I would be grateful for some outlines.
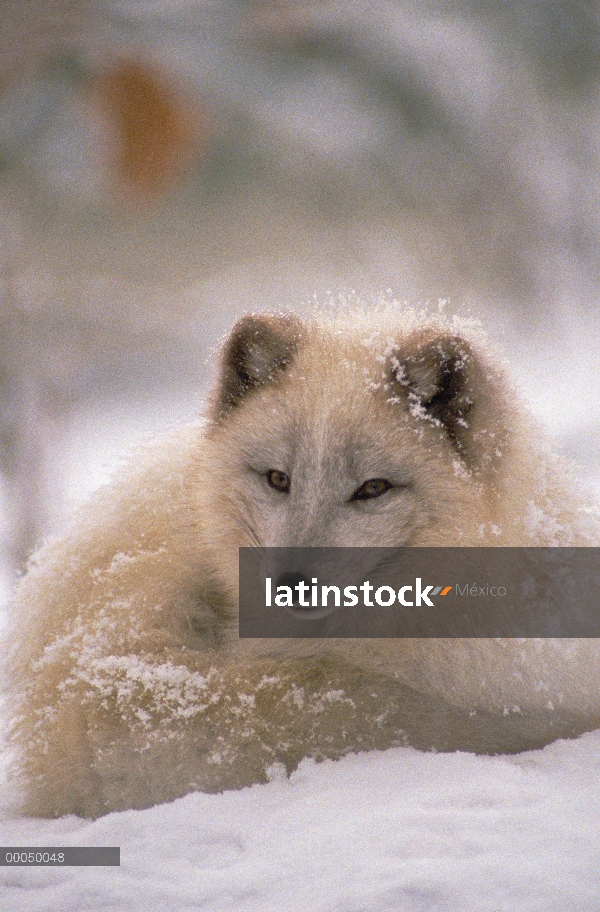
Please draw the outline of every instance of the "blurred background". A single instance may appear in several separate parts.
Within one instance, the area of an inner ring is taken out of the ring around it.
[[[37,540],[60,527],[69,508],[108,477],[115,464],[149,433],[198,414],[209,378],[206,360],[235,317],[246,310],[311,308],[395,299],[415,304],[448,300],[447,310],[479,317],[500,347],[557,450],[580,461],[582,479],[600,491],[600,364],[598,302],[600,287],[600,10],[587,0],[435,0],[330,0],[0,0],[0,565],[4,573],[1,600]]]

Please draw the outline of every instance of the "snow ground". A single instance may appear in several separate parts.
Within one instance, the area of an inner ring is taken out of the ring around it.
[[[2,845],[118,845],[121,849],[121,868],[1,869],[2,909],[23,912],[106,910],[153,912],[194,910],[260,912],[540,912],[593,912],[600,909],[599,818],[600,731],[515,757],[478,757],[466,754],[422,754],[407,748],[350,756],[336,763],[305,761],[289,780],[275,769],[271,783],[220,795],[195,794],[150,810],[116,813],[92,822],[69,817],[54,821],[4,819],[0,823]]]

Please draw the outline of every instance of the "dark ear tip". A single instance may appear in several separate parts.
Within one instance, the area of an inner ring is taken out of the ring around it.
[[[414,340],[410,350],[398,355],[394,369],[396,382],[408,392],[409,400],[418,405],[419,413],[444,429],[451,442],[461,452],[465,451],[468,427],[468,418],[474,406],[473,389],[473,373],[477,371],[477,358],[470,343],[460,335],[445,334],[433,336],[422,336]]]
[[[469,364],[475,357],[471,344],[460,336],[445,335],[421,340],[414,350],[406,354],[402,361],[402,366],[410,373],[428,372],[431,379],[439,383],[445,374],[463,374]]]
[[[233,408],[239,404],[254,390],[274,380],[291,364],[301,340],[303,324],[295,314],[250,314],[239,318],[224,345],[221,360],[221,380],[217,394],[215,414],[221,419]]]
[[[295,313],[287,312],[275,313],[253,312],[248,312],[239,317],[230,332],[229,337],[233,336],[238,332],[247,329],[261,331],[269,327],[275,328],[285,326],[302,326],[302,321]]]
[[[295,314],[282,314],[278,315],[249,313],[240,318],[234,326],[225,344],[223,351],[223,362],[236,367],[247,361],[249,368],[253,360],[252,355],[256,354],[259,360],[261,354],[268,360],[277,361],[278,357],[284,360],[294,354],[300,341],[302,323]],[[260,368],[260,362],[255,367]]]
[[[224,359],[235,347],[242,348],[251,344],[277,345],[278,340],[286,339],[297,344],[300,338],[302,323],[295,314],[262,314],[248,313],[239,318],[230,333],[224,345]]]
[[[425,338],[419,347],[416,354],[420,359],[430,358],[439,363],[445,363],[452,359],[468,358],[472,356],[473,352],[471,344],[461,336],[457,335],[440,335],[432,338]]]

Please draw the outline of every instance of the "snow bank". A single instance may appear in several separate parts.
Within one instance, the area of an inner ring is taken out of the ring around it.
[[[0,840],[3,845],[121,846],[121,868],[0,869],[4,908],[19,912],[107,910],[154,912],[198,910],[254,912],[429,912],[589,912],[600,907],[597,859],[600,848],[600,731],[570,742],[560,741],[542,750],[511,757],[482,757],[466,754],[424,754],[408,748],[352,756],[335,763],[304,761],[289,780],[275,768],[270,784],[218,795],[195,794],[148,810],[117,813],[92,822],[69,817],[54,821],[21,818],[0,820]]]

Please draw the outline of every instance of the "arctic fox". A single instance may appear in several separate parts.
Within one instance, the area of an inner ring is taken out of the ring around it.
[[[597,643],[592,640],[240,640],[237,634],[238,549],[242,546],[590,545],[599,540],[592,519],[558,463],[546,454],[502,370],[476,332],[443,320],[400,311],[373,312],[335,320],[279,315],[249,315],[240,320],[223,346],[215,385],[203,422],[180,429],[161,439],[81,510],[69,532],[40,549],[21,583],[13,606],[7,674],[13,787],[26,813],[49,816],[74,813],[91,816],[172,799],[193,789],[218,790],[264,781],[275,762],[292,769],[305,756],[338,758],[349,751],[409,744],[428,749],[520,750],[600,725]]]

